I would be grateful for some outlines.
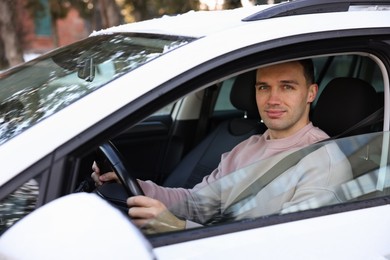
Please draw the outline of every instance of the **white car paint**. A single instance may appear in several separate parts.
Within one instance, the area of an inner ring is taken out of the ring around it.
[[[364,209],[292,222],[223,235],[218,237],[207,238],[174,245],[155,248],[154,251],[158,259],[162,260],[189,259],[216,259],[220,258],[227,259],[298,259],[304,260],[319,259],[343,260],[348,259],[361,260],[390,259],[390,205]]]
[[[105,29],[91,34],[92,35],[120,32],[127,31],[160,34],[184,36],[199,38],[208,35],[221,31],[228,30],[237,26],[243,25],[242,19],[256,12],[257,12],[265,9],[273,5],[264,5],[245,8],[238,8],[230,10],[216,11],[190,11],[184,14],[170,15],[172,16],[166,15],[161,18],[152,19],[135,23],[131,23]]]
[[[177,244],[152,249],[151,245],[123,214],[95,195],[80,193],[69,195],[49,203],[33,212],[16,224],[0,238],[0,259],[155,259],[163,260],[188,259],[217,259],[221,257],[225,259],[328,259],[339,260],[350,259],[361,260],[390,259],[390,205],[381,206],[275,225]],[[66,221],[58,216],[67,215]],[[19,249],[23,244],[23,250]]]
[[[154,255],[159,259],[208,259],[221,258],[228,259],[247,258],[284,259],[288,258],[301,259],[390,259],[390,205],[359,210],[265,227],[172,245],[155,248],[150,253],[150,247],[139,231],[114,209],[92,195],[69,195],[44,206],[22,220],[0,239],[0,253],[9,257],[35,259],[88,259],[105,259],[109,256],[115,259],[128,259],[140,250],[137,259],[153,259]],[[357,28],[390,27],[390,11],[381,12],[320,14],[281,18],[256,22],[248,22],[226,21],[229,29],[225,31],[209,30],[209,36],[169,53],[154,61],[147,64],[98,90],[0,146],[1,169],[0,186],[64,143],[78,135],[105,117],[147,92],[177,75],[223,54],[256,43],[301,34]],[[155,20],[138,25],[126,26],[96,33],[110,33],[118,30],[152,32],[161,32],[167,28],[165,22],[156,30],[151,27],[163,20]],[[199,19],[195,11],[179,17],[194,23]],[[106,238],[107,234],[112,234],[108,224],[115,224],[121,232],[115,232],[115,239]],[[64,213],[69,217],[67,222],[58,222],[56,217]],[[106,230],[99,226],[102,220],[95,216],[104,216]],[[386,102],[386,118],[385,123],[389,120],[389,104]],[[101,241],[96,230],[105,234],[104,241]],[[177,34],[189,31],[182,25]],[[88,244],[92,250],[87,252],[82,241]],[[175,17],[165,19],[172,25]],[[107,96],[116,102],[106,102]],[[91,231],[86,233],[77,233],[85,229]],[[195,30],[192,35],[203,35]],[[77,205],[89,205],[80,209]],[[77,212],[77,218],[69,213]],[[23,243],[23,251],[17,246]],[[200,14],[206,17],[209,13],[205,12]],[[161,71],[165,66],[171,69]],[[230,28],[231,24],[237,24],[234,28]],[[78,119],[73,118],[75,114],[79,115]],[[210,20],[215,13],[210,13]],[[69,247],[73,250],[62,250]],[[270,31],[270,27],[278,29]],[[151,71],[155,72],[151,78]],[[80,220],[80,216],[86,217]]]
[[[336,31],[354,28],[365,28],[390,27],[390,11],[317,14],[304,15],[251,22],[236,21],[237,17],[242,14],[248,14],[256,12],[258,7],[238,9],[237,16],[229,16],[221,15],[217,23],[211,23],[209,31],[210,35],[179,48],[162,56],[119,78],[55,114],[0,146],[0,152],[1,164],[4,165],[0,179],[0,186],[69,140],[75,137],[104,118],[148,91],[176,76],[189,70],[198,65],[235,50],[258,43],[291,36],[326,31]],[[134,31],[148,32],[161,21],[168,21],[171,26],[174,17],[153,20],[140,25],[131,25],[100,32],[101,34],[122,30],[129,32],[135,27]],[[176,17],[187,21],[190,26],[199,21],[198,16],[212,20],[215,14],[214,12],[192,12]],[[235,27],[217,32],[225,27],[219,23],[238,23]],[[116,102],[106,102],[108,96]],[[183,23],[178,28],[179,33],[183,27]],[[324,20],[333,21],[325,24]],[[169,68],[163,72],[161,68]],[[77,113],[78,119],[73,118]],[[172,31],[176,27],[170,26]],[[129,86],[138,86],[129,89]],[[41,142],[44,137],[46,142]],[[268,28],[278,28],[272,30]],[[154,32],[162,32],[158,30]]]
[[[21,221],[14,225],[11,230],[0,237],[0,259],[14,259],[45,260],[62,259],[66,260],[73,259],[138,259],[143,260],[155,259],[151,247],[138,229],[120,212],[96,195],[84,193],[76,193],[56,200],[36,210]]]

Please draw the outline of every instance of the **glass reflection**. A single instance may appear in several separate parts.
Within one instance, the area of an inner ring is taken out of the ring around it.
[[[113,34],[92,37],[52,52],[28,63],[0,74],[0,145],[36,123],[53,114],[114,79],[179,46],[187,43],[192,39],[152,35]]]

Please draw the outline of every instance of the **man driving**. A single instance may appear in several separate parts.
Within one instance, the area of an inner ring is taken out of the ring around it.
[[[258,69],[254,88],[258,110],[261,117],[268,129],[264,134],[252,136],[235,147],[229,152],[222,155],[221,160],[217,168],[191,189],[161,187],[150,181],[138,181],[146,196],[134,196],[127,199],[128,215],[133,219],[135,224],[151,233],[183,229],[216,222],[215,220],[227,215],[234,219],[248,218],[271,214],[289,212],[342,202],[335,191],[336,186],[352,178],[351,168],[346,158],[335,144],[325,145],[305,157],[299,162],[291,167],[269,184],[257,191],[251,198],[242,202],[236,201],[242,192],[274,165],[287,155],[301,148],[328,138],[327,134],[312,124],[309,119],[310,104],[317,98],[318,86],[314,80],[314,67],[311,59],[306,59],[270,65]],[[94,162],[92,177],[97,185],[117,179],[115,172],[101,174],[99,169]],[[218,180],[225,185],[215,184]],[[244,174],[238,175],[241,170]]]

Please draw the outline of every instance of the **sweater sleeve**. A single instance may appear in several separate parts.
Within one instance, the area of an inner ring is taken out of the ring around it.
[[[146,181],[138,180],[139,183],[146,196],[159,200],[168,208],[170,208],[181,202],[185,200],[190,193],[190,189],[178,188],[169,188],[160,186],[151,181]]]
[[[220,201],[220,193],[218,185],[211,185],[232,171],[237,167],[235,159],[243,155],[238,156],[248,143],[247,139],[234,148],[232,151],[222,154],[220,163],[216,169],[208,175],[203,178],[201,182],[196,185],[191,189],[162,187],[151,181],[146,181],[138,180],[139,183],[146,196],[159,200],[175,215],[184,219],[193,220],[197,222],[202,221],[202,223],[211,216],[218,212],[203,212],[205,201],[206,201],[210,208],[215,208],[219,209]],[[218,207],[212,207],[216,202]],[[208,217],[202,217],[205,213]]]
[[[162,187],[150,181],[138,181],[146,196],[157,199],[163,203],[167,208],[171,212],[178,217],[187,221],[186,226],[187,228],[199,226],[197,223],[205,223],[210,219],[220,212],[220,206],[221,200],[219,187],[217,182],[213,185],[208,185],[208,179],[206,176],[202,183],[198,184],[198,187],[193,189],[175,188],[168,188]]]

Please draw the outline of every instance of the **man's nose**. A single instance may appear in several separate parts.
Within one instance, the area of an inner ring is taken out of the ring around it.
[[[281,99],[280,98],[280,91],[276,88],[272,88],[270,92],[269,91],[268,103],[271,104],[279,104]]]

